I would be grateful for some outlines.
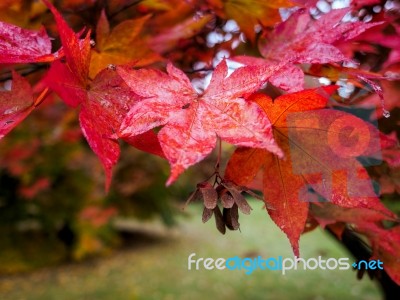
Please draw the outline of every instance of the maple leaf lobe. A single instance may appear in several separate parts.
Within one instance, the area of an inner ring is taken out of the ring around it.
[[[210,153],[215,146],[218,137],[234,145],[264,148],[282,157],[282,152],[275,143],[272,134],[271,124],[263,111],[255,103],[244,100],[243,96],[258,90],[265,80],[265,75],[260,74],[266,70],[255,67],[248,67],[240,68],[227,77],[227,63],[223,60],[215,69],[209,86],[201,96],[196,93],[186,75],[171,64],[167,64],[167,74],[156,70],[127,70],[123,68],[117,68],[117,72],[125,81],[134,93],[146,98],[132,106],[121,126],[119,133],[121,137],[133,136],[159,126],[164,126],[158,134],[162,149],[171,165],[171,175],[167,182],[167,186],[175,181],[184,170],[201,160]],[[259,72],[260,76],[254,76],[253,70]]]

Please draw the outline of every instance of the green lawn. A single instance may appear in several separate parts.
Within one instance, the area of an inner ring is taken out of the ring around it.
[[[245,276],[244,271],[214,270],[187,270],[188,254],[195,252],[197,257],[226,258],[237,255],[242,257],[260,254],[263,258],[280,256],[291,257],[292,253],[286,237],[270,220],[268,216],[261,208],[261,203],[254,202],[252,214],[248,216],[240,216],[241,232],[228,232],[223,236],[216,230],[212,219],[206,224],[201,223],[201,207],[192,206],[186,211],[193,217],[181,219],[180,227],[170,231],[164,230],[158,226],[149,225],[144,228],[145,234],[138,235],[138,242],[122,249],[105,258],[101,258],[79,264],[73,264],[43,269],[29,274],[0,278],[0,300],[35,299],[39,300],[105,299],[266,299],[380,299],[380,294],[375,283],[366,278],[359,282],[352,270],[307,270],[289,271],[284,277],[279,271],[259,270]],[[301,254],[303,258],[318,257],[350,257],[347,253],[339,247],[337,243],[321,231],[317,230],[303,236],[301,242]]]

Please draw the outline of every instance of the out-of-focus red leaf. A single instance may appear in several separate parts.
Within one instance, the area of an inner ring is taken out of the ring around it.
[[[351,59],[345,56],[334,44],[349,40],[357,36],[370,28],[381,24],[381,22],[370,23],[358,22],[349,22],[345,23],[341,21],[344,16],[351,9],[341,9],[333,10],[316,20],[312,18],[307,10],[301,8],[295,12],[285,21],[276,26],[273,30],[260,40],[259,47],[261,54],[265,58],[264,63],[268,64],[274,62],[285,62],[289,65],[287,65],[271,79],[271,82],[278,87],[291,92],[298,91],[303,89],[304,77],[302,70],[293,65],[297,63],[307,63],[320,64],[347,61],[351,61]],[[249,65],[262,64],[262,60],[249,57],[232,58],[236,61]]]
[[[382,94],[375,93],[364,99],[359,105],[363,107],[373,108],[377,108],[377,115],[382,117],[382,111],[383,109],[381,104],[383,96],[384,100],[384,108],[389,111],[390,111],[397,107],[400,107],[400,100],[399,96],[400,90],[400,62],[389,67],[381,72],[386,76],[388,80],[381,80],[382,90]]]
[[[38,180],[31,185],[29,186],[25,186],[20,189],[20,194],[27,199],[32,199],[39,193],[49,188],[50,184],[50,182],[49,178],[39,178]]]
[[[368,29],[382,23],[346,22],[341,22],[342,18],[349,12],[349,9],[341,9],[333,10],[316,20],[312,19],[308,11],[301,9],[292,14],[288,20],[279,24],[270,34],[266,39],[262,40],[259,46],[261,53],[265,58],[273,60],[282,60],[294,63],[326,63],[342,61],[347,61],[350,59],[346,57],[334,46],[335,43],[351,39]]]
[[[352,0],[350,5],[356,9],[358,9],[366,6],[370,6],[374,5],[379,4],[382,2],[379,0]]]
[[[379,80],[386,79],[386,77],[379,73],[359,69],[344,67],[336,63],[332,63],[327,65],[321,65],[315,64],[308,68],[307,73],[312,76],[322,77],[326,77],[330,80],[335,82],[345,77],[347,81],[355,86],[360,88],[364,88],[364,85],[359,81],[363,81],[369,84],[370,83],[374,85],[373,87],[378,90],[382,87],[374,81]]]
[[[391,278],[395,282],[400,286],[400,263],[398,256],[400,252],[400,226],[397,226],[390,229],[384,229],[380,227],[373,223],[363,224],[356,227],[357,231],[367,236],[371,242],[373,251],[373,255],[372,259],[380,259],[383,263],[383,267]]]
[[[292,0],[290,1],[300,6],[307,7],[315,7],[318,1],[319,0]]]
[[[315,218],[322,227],[338,222],[342,222],[350,224],[363,224],[374,223],[379,222],[384,220],[388,220],[388,216],[376,211],[370,209],[362,208],[345,208],[335,205],[331,203],[325,203],[317,203],[310,206],[310,211],[311,215]]]
[[[110,220],[113,217],[117,214],[117,210],[113,207],[106,208],[102,208],[97,206],[86,206],[81,212],[79,217],[83,221],[89,222],[90,224],[96,228],[98,228],[107,224]]]
[[[200,32],[208,22],[212,19],[212,15],[206,15],[199,18],[195,18],[192,16],[190,16],[185,20],[171,28],[168,28],[164,30],[150,39],[149,43],[152,49],[153,49],[159,53],[164,53],[172,50],[180,40],[191,38]]]
[[[158,135],[163,150],[171,166],[171,174],[167,182],[169,186],[185,169],[201,160],[209,154],[215,146],[218,135],[221,139],[233,144],[266,149],[280,156],[282,152],[272,139],[270,121],[255,103],[245,101],[242,97],[259,89],[271,74],[277,69],[273,66],[269,67],[247,67],[239,68],[227,78],[227,63],[223,60],[215,69],[209,86],[202,95],[198,95],[193,88],[189,80],[184,73],[170,64],[167,68],[168,74],[155,70],[128,70],[118,67],[118,72],[132,90],[140,96],[146,98],[133,106],[122,124],[119,134],[122,138],[128,138],[145,132],[155,127],[164,125]]]

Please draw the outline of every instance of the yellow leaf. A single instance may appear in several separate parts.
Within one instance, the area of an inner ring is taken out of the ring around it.
[[[161,57],[150,49],[147,44],[145,37],[143,37],[141,33],[144,25],[151,16],[149,15],[133,20],[127,20],[118,24],[110,31],[109,23],[103,11],[97,25],[96,34],[96,49],[92,51],[89,76],[93,78],[103,69],[112,64],[116,65],[129,63],[137,61],[136,66],[142,66],[161,60]]]

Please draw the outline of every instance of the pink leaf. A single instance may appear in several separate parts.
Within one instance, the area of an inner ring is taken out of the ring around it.
[[[123,138],[127,138],[143,133],[154,127],[163,126],[158,135],[162,149],[171,165],[171,175],[167,182],[167,186],[175,181],[184,170],[206,157],[214,148],[218,137],[232,144],[267,149],[282,157],[282,153],[272,137],[271,125],[268,119],[261,109],[254,103],[246,101],[242,98],[257,90],[278,67],[255,66],[239,68],[227,78],[227,66],[225,60],[216,67],[210,84],[203,95],[198,95],[192,87],[185,74],[171,65],[167,67],[168,74],[153,70],[135,70],[129,71],[118,67],[118,72],[135,93],[147,98],[133,105],[122,124],[119,135]]]
[[[17,73],[13,71],[12,73],[13,79],[12,83],[12,87],[10,91],[0,91],[0,140],[28,116],[34,108],[33,93],[30,85],[27,80],[22,77]]]

